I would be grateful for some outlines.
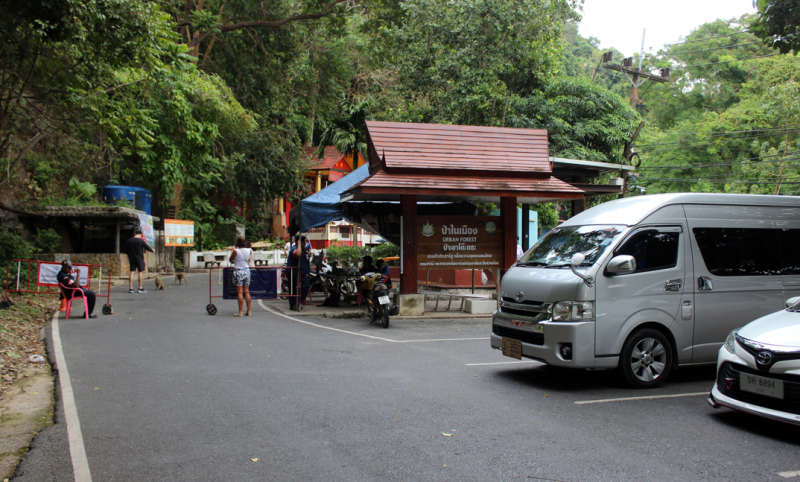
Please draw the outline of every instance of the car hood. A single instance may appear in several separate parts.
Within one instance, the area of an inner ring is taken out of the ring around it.
[[[800,348],[800,312],[791,312],[784,310],[760,318],[748,324],[739,330],[738,334],[746,339],[769,345]]]
[[[558,268],[524,267],[516,266],[511,268],[501,280],[501,290],[508,297],[513,299],[518,292],[523,292],[522,300],[540,302],[550,302],[570,300],[576,300],[578,285],[583,282],[568,268]]]

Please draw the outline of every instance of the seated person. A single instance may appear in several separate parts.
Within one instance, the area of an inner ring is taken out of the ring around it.
[[[67,288],[79,288],[79,284],[77,280],[78,275],[73,272],[73,267],[71,261],[67,260],[62,262],[62,267],[57,276],[58,282]],[[93,291],[86,289],[82,289],[83,294],[86,298],[88,307],[88,318],[97,318],[97,315],[93,314],[93,312],[96,300],[96,295]],[[72,294],[73,299],[81,297],[78,291]],[[68,290],[67,295],[70,296],[71,294]]]
[[[362,259],[362,266],[360,272],[362,275],[368,273],[374,273],[378,271],[376,267],[373,265],[373,261],[371,256],[364,256]]]
[[[386,283],[388,288],[392,287],[390,276],[389,268],[383,259],[379,259],[376,263],[376,267],[382,276],[382,280]]]

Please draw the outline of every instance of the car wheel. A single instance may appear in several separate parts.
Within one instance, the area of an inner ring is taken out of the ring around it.
[[[672,348],[666,337],[659,331],[649,328],[640,328],[630,335],[623,346],[619,368],[624,379],[632,386],[638,388],[652,388],[658,386],[668,377],[672,363]]]

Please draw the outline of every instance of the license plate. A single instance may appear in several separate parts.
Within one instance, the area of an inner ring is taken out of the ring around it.
[[[766,396],[780,399],[784,399],[784,392],[783,381],[742,373],[740,375],[740,386],[741,390]]]
[[[521,353],[522,355],[521,346],[521,341],[519,340],[503,337],[502,340],[502,355],[518,359],[521,359]]]
[[[378,298],[379,304],[383,305],[388,304],[390,303],[389,298],[388,296],[379,296]]]

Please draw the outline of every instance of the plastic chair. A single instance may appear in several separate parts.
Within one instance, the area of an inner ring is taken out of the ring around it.
[[[88,319],[89,315],[88,303],[82,288],[78,287],[73,288],[65,286],[61,283],[58,283],[62,294],[66,301],[65,319],[68,319],[70,317],[71,305],[72,301],[77,297],[82,298],[84,305],[84,310],[85,318]],[[76,296],[76,291],[80,292],[80,296]]]

